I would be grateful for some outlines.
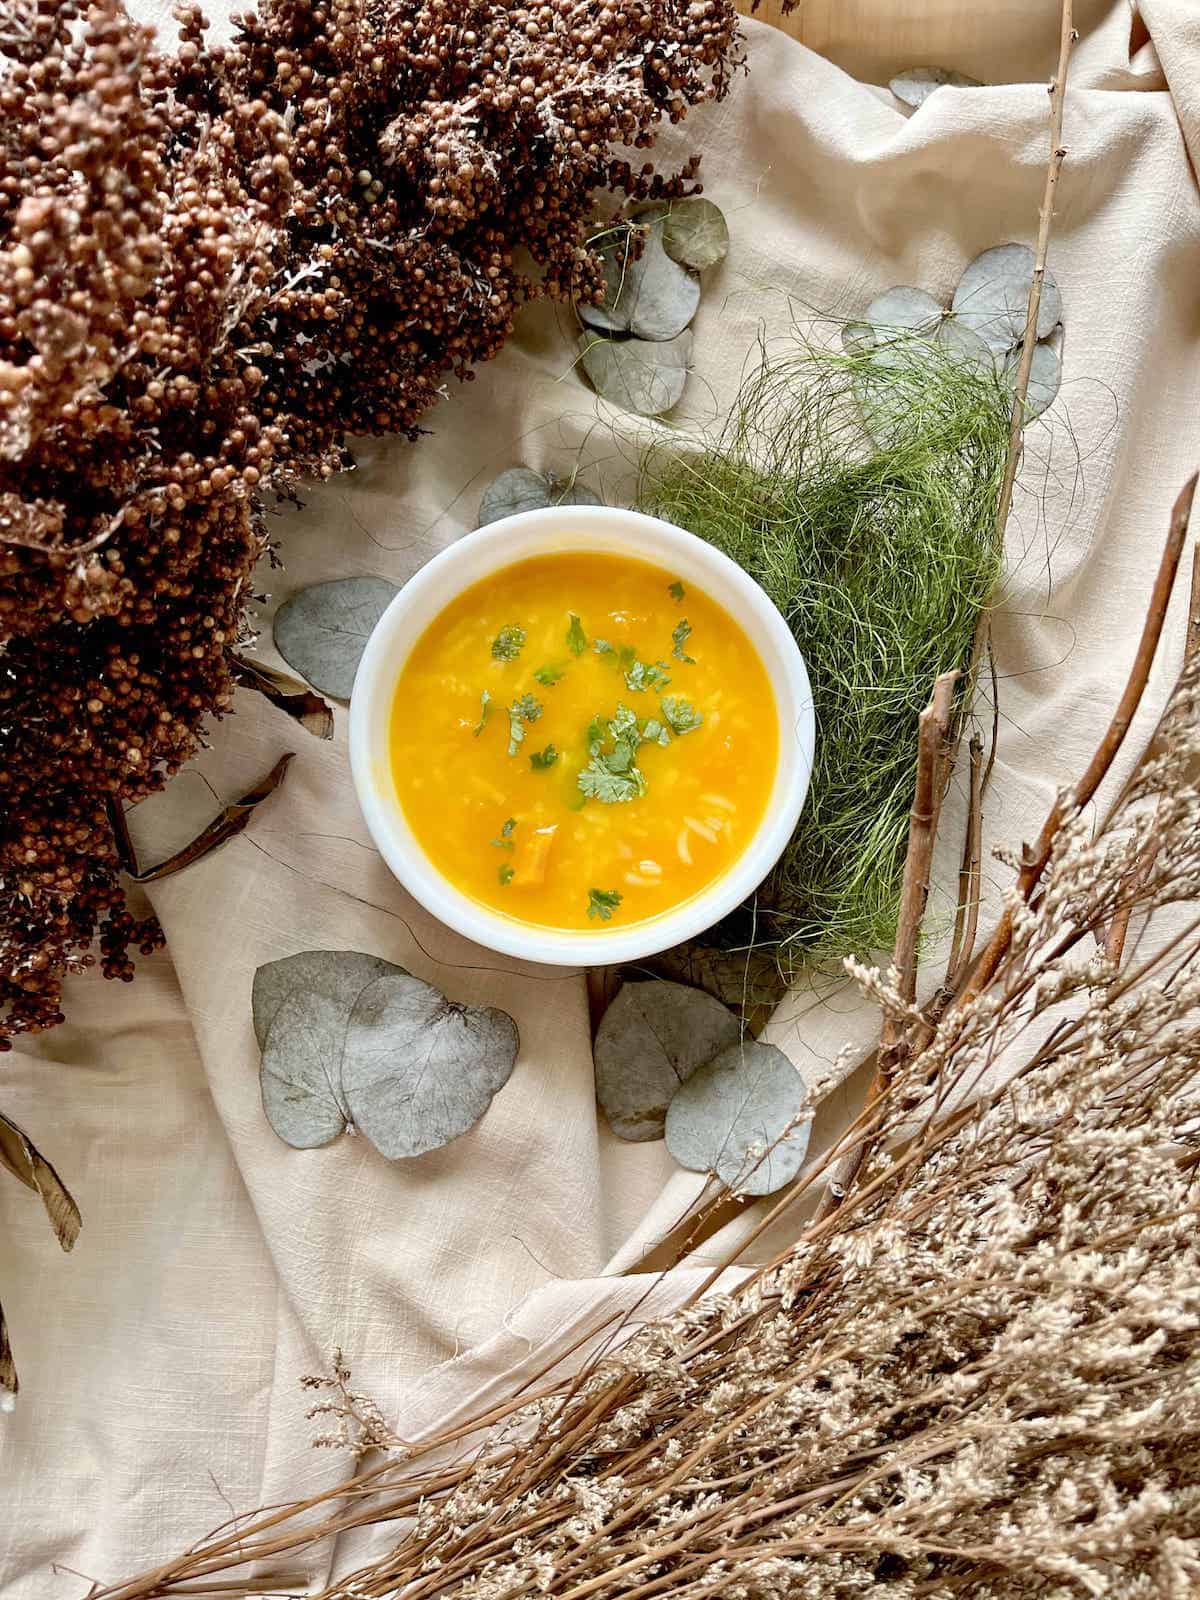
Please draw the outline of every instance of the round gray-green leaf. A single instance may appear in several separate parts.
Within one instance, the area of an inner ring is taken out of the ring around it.
[[[1010,243],[985,250],[967,266],[954,293],[952,309],[959,320],[980,335],[993,351],[1006,352],[1023,339],[1035,260],[1033,252],[1026,244]],[[1049,335],[1062,316],[1061,294],[1049,269],[1044,276],[1036,331],[1039,339]]]
[[[307,950],[260,966],[254,974],[252,989],[253,1024],[260,1051],[264,1046],[273,1020],[284,1000],[294,991],[317,992],[343,1007],[347,1017],[361,990],[386,972],[401,973],[403,969],[379,957],[356,951]]]
[[[591,327],[614,332],[627,331],[639,339],[668,342],[689,326],[699,304],[700,286],[696,278],[665,253],[662,238],[663,222],[656,220],[647,225],[642,252],[634,258],[632,246],[620,241],[604,255],[607,295],[601,306],[579,305],[580,318]]]
[[[613,340],[597,335],[585,337],[582,349],[582,364],[597,393],[622,409],[642,416],[659,416],[670,410],[680,399],[685,388],[694,342],[691,330],[686,330],[669,342],[653,342],[636,339]]]
[[[452,1003],[433,987],[403,973],[384,975],[362,991],[351,1012],[342,1060],[341,1086],[353,1123],[385,1157],[393,1159],[415,1156],[449,1143],[476,1125],[512,1073],[519,1047],[518,1029],[510,1016],[495,1008],[478,1008]]]
[[[1043,413],[1056,398],[1061,384],[1061,355],[1053,344],[1048,342],[1039,342],[1034,349],[1024,411],[1024,422],[1028,423]],[[1004,362],[1003,377],[1010,387],[1015,386],[1021,358],[1021,347],[1008,352]]]
[[[481,527],[511,515],[558,505],[597,505],[603,503],[594,492],[576,480],[564,483],[523,466],[516,466],[503,471],[488,487],[481,498],[477,526]]]
[[[317,991],[295,987],[286,994],[275,1011],[266,1034],[261,1061],[261,1088],[264,1111],[272,1128],[283,1141],[297,1149],[324,1146],[345,1129],[349,1120],[340,1089],[339,1077],[348,1010],[340,1001]]]
[[[993,375],[996,370],[995,355],[982,338],[968,326],[951,316],[941,322],[934,336],[934,342],[944,353],[953,359],[977,367],[983,375]]]
[[[283,658],[317,690],[334,698],[348,700],[366,641],[385,609],[398,591],[398,586],[380,578],[360,577],[320,582],[294,595],[281,606],[273,621],[274,642]]]
[[[732,1191],[757,1196],[772,1193],[792,1180],[800,1170],[808,1145],[811,1115],[803,1115],[807,1096],[805,1083],[787,1057],[775,1047],[747,1040],[730,1046],[697,1071],[677,1090],[668,1110],[665,1130],[667,1147],[676,1161],[689,1170],[712,1173]]]
[[[740,1024],[732,1012],[705,991],[667,980],[626,982],[607,1010],[598,1028],[594,1046],[596,1095],[614,1133],[625,1141],[640,1142],[662,1138],[668,1106],[679,1087],[702,1065],[740,1038]]]
[[[604,245],[600,252],[605,281],[605,294],[601,304],[579,302],[576,308],[581,321],[589,327],[608,332],[628,332],[633,300],[632,294],[626,292],[627,277],[634,264],[634,235],[628,224],[620,224],[615,238]]]
[[[938,87],[981,87],[981,81],[966,74],[936,66],[918,66],[906,70],[892,79],[889,86],[893,94],[904,103],[916,110]]]
[[[873,329],[878,340],[885,341],[888,334],[933,334],[938,327],[944,314],[942,304],[926,291],[913,286],[899,285],[887,290],[875,298],[867,308],[864,319]]]
[[[716,264],[726,256],[729,246],[729,231],[724,215],[714,203],[701,197],[692,197],[672,202],[662,219],[662,243],[667,256],[684,267],[699,272]]]

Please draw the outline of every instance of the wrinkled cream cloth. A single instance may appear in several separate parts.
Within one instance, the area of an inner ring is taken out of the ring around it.
[[[0,1175],[0,1287],[24,1387],[15,1414],[0,1418],[0,1591],[7,1600],[59,1600],[157,1562],[238,1511],[314,1492],[350,1471],[347,1457],[310,1448],[300,1375],[326,1370],[335,1347],[405,1433],[428,1428],[547,1342],[564,1344],[601,1309],[637,1304],[641,1286],[622,1278],[688,1209],[700,1180],[676,1170],[663,1146],[618,1143],[594,1108],[584,977],[522,966],[470,946],[417,910],[380,863],[357,812],[347,767],[345,710],[331,744],[310,740],[258,698],[244,694],[207,754],[136,818],[143,860],[158,859],[226,799],[236,798],[288,748],[298,752],[286,785],[235,843],[152,891],[170,946],[127,988],[88,977],[69,986],[70,1023],[0,1062],[0,1101],[58,1166],[80,1202],[85,1224],[74,1255],[61,1255],[34,1197]],[[1063,401],[1031,432],[1010,535],[1006,607],[995,626],[1002,691],[1000,754],[986,820],[991,843],[1032,836],[1058,784],[1081,770],[1128,668],[1172,499],[1200,452],[1200,204],[1192,162],[1200,156],[1200,15],[1193,0],[1143,0],[1140,19],[1122,1],[1087,7],[1066,108],[1067,158],[1051,255],[1067,311]],[[882,287],[905,281],[948,295],[964,263],[985,246],[1034,236],[1045,163],[1050,0],[995,15],[995,59],[957,60],[994,86],[936,93],[917,114],[769,27],[749,24],[750,76],[663,143],[663,163],[701,149],[706,190],[730,216],[732,252],[707,283],[696,327],[696,369],[676,427],[698,427],[720,415],[760,332],[782,334],[798,307],[856,315]],[[464,1001],[502,1005],[518,1020],[523,1048],[514,1075],[478,1128],[449,1147],[411,1162],[386,1163],[360,1138],[298,1153],[276,1139],[263,1118],[248,995],[257,965],[310,946],[363,949],[399,962]],[[377,573],[399,582],[474,523],[481,488],[512,462],[568,471],[582,445],[592,481],[619,499],[637,442],[614,443],[608,416],[573,370],[570,313],[542,307],[525,314],[508,349],[469,386],[452,386],[420,443],[369,442],[357,474],[313,491],[305,511],[278,519],[287,570],[264,578],[274,602],[318,578]],[[847,1038],[869,1039],[876,1019],[851,993],[803,984],[771,1026],[802,1072],[820,1071]],[[1133,753],[1182,650],[1183,611],[1177,602]],[[827,1141],[852,1104],[852,1087],[825,1106],[816,1143]],[[930,6],[927,48],[891,65],[941,59],[940,6]],[[319,1550],[290,1575],[297,1585],[326,1576],[332,1553]],[[720,1258],[745,1216],[699,1251],[700,1263]],[[943,833],[956,842],[963,811],[957,782]],[[939,872],[951,881],[955,842]]]

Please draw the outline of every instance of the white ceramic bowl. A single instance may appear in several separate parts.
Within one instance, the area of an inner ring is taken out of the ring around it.
[[[560,965],[604,965],[641,959],[702,933],[744,900],[767,875],[789,840],[800,816],[812,769],[815,729],[811,693],[804,661],[787,625],[765,593],[741,568],[700,538],[653,517],[610,507],[562,507],[517,514],[488,525],[436,555],[404,585],[376,625],[357,669],[350,711],[349,743],[353,778],[364,818],[380,853],[399,881],[440,921],[483,946],[532,961]],[[728,870],[705,889],[669,911],[627,927],[617,924],[591,930],[554,930],[527,924],[492,910],[453,887],[429,861],[408,824],[396,793],[388,756],[390,720],[395,687],[409,653],[428,625],[463,589],[520,560],[568,549],[623,554],[657,565],[707,593],[733,616],[757,647],[773,686],[779,717],[779,757],[774,786],[760,826],[745,851]]]

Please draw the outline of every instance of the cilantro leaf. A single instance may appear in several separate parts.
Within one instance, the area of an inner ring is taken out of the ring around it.
[[[589,888],[587,914],[590,919],[596,917],[603,921],[610,921],[613,912],[620,904],[623,897],[619,891],[593,888]]]
[[[668,592],[677,602],[681,602],[685,596],[685,590],[683,584],[678,580],[676,580],[668,586]]]
[[[480,736],[489,718],[491,711],[491,696],[489,691],[485,689],[481,694],[480,707],[480,718],[473,731],[476,738]]]
[[[611,655],[616,653],[616,648],[608,640],[598,637],[593,641],[593,646],[595,653],[604,656]]]
[[[582,627],[579,616],[572,613],[570,617],[570,625],[567,632],[566,639],[567,646],[576,657],[582,654],[587,648],[587,637]]]
[[[509,850],[513,849],[512,836],[517,824],[515,818],[509,817],[502,826],[499,837],[491,841],[495,847]]]
[[[633,765],[635,749],[635,744],[625,740],[618,740],[610,754],[598,758],[610,772],[620,774],[628,773]]]
[[[643,742],[654,743],[664,746],[669,744],[671,736],[669,729],[656,719],[651,718],[646,720],[641,729],[641,738]]]
[[[664,662],[649,664],[636,659],[624,674],[626,686],[634,693],[664,687],[670,684],[671,679]]]
[[[703,718],[688,701],[678,697],[664,697],[659,701],[663,717],[674,734],[680,736],[701,726]]]
[[[498,875],[499,883],[503,886],[507,886],[511,881],[514,875],[514,870],[511,865],[505,864],[499,868]]]
[[[686,664],[694,664],[694,659],[684,651],[684,647],[688,638],[692,631],[689,621],[685,617],[677,625],[673,631],[672,638],[673,642],[672,653],[675,658]]]
[[[636,651],[632,646],[622,645],[619,650],[619,667],[624,672],[631,668],[637,661]]]
[[[587,738],[588,752],[590,756],[598,755],[608,732],[608,725],[604,718],[596,717],[590,722],[587,732]]]
[[[508,756],[515,756],[525,736],[524,724],[534,722],[542,715],[543,707],[532,694],[526,693],[514,701],[509,709],[509,733]]]
[[[553,687],[562,678],[564,670],[552,664],[547,664],[537,669],[534,673],[535,680],[545,687]]]
[[[629,802],[643,795],[647,791],[644,776],[636,766],[630,766],[627,772],[613,772],[603,758],[593,757],[577,777],[577,785],[583,795],[607,804]]]
[[[525,630],[518,625],[505,625],[500,631],[491,646],[491,656],[498,660],[514,660],[518,658],[526,640]]]
[[[636,743],[639,737],[638,730],[638,723],[636,715],[622,703],[618,702],[617,710],[613,718],[608,722],[608,728],[614,738],[618,740],[631,740]]]
[[[558,759],[558,751],[552,742],[547,745],[543,751],[531,753],[530,758],[531,767],[535,770],[545,770],[552,766]]]

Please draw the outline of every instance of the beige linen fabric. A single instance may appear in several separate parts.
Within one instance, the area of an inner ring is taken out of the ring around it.
[[[70,986],[70,1024],[0,1063],[0,1102],[59,1166],[81,1204],[85,1225],[74,1256],[61,1256],[31,1195],[0,1181],[0,1286],[24,1386],[16,1414],[0,1420],[0,1591],[7,1600],[56,1600],[85,1592],[79,1573],[110,1582],[175,1550],[239,1510],[336,1484],[348,1462],[311,1449],[297,1380],[342,1347],[360,1385],[406,1428],[426,1427],[535,1344],[633,1289],[600,1275],[634,1267],[687,1209],[699,1180],[675,1170],[662,1145],[620,1145],[594,1110],[584,977],[522,966],[470,946],[420,913],[381,866],[358,816],[347,770],[343,711],[332,744],[307,739],[257,698],[245,695],[202,759],[136,817],[138,845],[149,861],[188,835],[220,798],[233,799],[290,747],[298,752],[286,785],[240,840],[152,893],[170,944],[129,989],[88,979]],[[1121,0],[1084,37],[1066,115],[1067,160],[1052,257],[1068,311],[1063,405],[1030,438],[1011,534],[1006,608],[996,627],[1004,716],[988,821],[990,839],[1019,843],[1091,750],[1129,661],[1172,497],[1196,460],[1200,388],[1200,202],[1185,140],[1200,148],[1200,57],[1194,4],[1144,0],[1145,34]],[[696,372],[676,426],[696,429],[721,413],[759,334],[782,335],[798,306],[852,314],[894,281],[949,293],[964,262],[988,244],[1033,237],[1046,153],[1045,86],[1035,82],[936,94],[916,115],[771,29],[749,24],[750,77],[666,141],[663,160],[701,149],[706,187],[730,215],[734,248],[708,285],[696,326]],[[366,949],[401,963],[463,1000],[503,1005],[518,1020],[523,1044],[516,1072],[478,1128],[452,1146],[409,1163],[386,1163],[360,1139],[305,1153],[283,1147],[262,1118],[249,1005],[251,974],[262,961],[314,946]],[[267,578],[276,600],[316,578],[375,572],[399,581],[474,523],[480,489],[514,461],[566,470],[583,448],[592,480],[619,499],[634,451],[573,372],[569,314],[538,307],[523,317],[510,347],[470,385],[452,388],[421,443],[368,442],[357,474],[313,490],[305,511],[279,518],[287,571]],[[841,989],[802,984],[771,1027],[803,1072],[818,1070],[848,1037],[869,1037],[871,1013]],[[1177,603],[1142,727],[1167,688],[1183,629]],[[822,1114],[827,1138],[851,1101],[842,1094]],[[319,1579],[331,1556],[322,1551],[297,1576]],[[741,1222],[702,1252],[712,1260]],[[962,813],[954,795],[946,839]]]

